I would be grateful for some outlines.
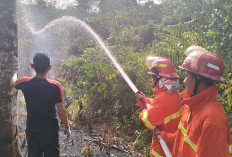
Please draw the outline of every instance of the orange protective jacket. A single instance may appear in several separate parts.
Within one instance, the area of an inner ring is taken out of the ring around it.
[[[175,138],[172,153],[174,157],[230,157],[232,152],[232,143],[230,127],[223,108],[217,99],[217,90],[215,85],[213,85],[196,95],[192,97],[189,96],[185,90],[181,95],[183,99],[182,103],[185,105],[182,108],[182,116],[176,133],[169,136],[169,138]],[[168,136],[162,133],[163,138],[167,140]],[[169,142],[173,141],[169,139]]]
[[[156,140],[155,127],[159,126],[160,130],[164,130],[167,132],[175,132],[177,129],[180,120],[181,112],[181,99],[178,91],[175,92],[171,94],[167,93],[169,92],[162,91],[158,88],[157,87],[154,91],[154,92],[157,96],[152,100],[153,99],[147,99],[150,105],[149,108],[145,109],[141,112],[139,117],[140,119],[143,123],[145,127],[153,132],[151,149],[150,150],[151,156],[160,157],[160,156],[164,156],[164,153],[159,143],[158,144]],[[143,105],[139,100],[137,103],[138,106],[142,107]],[[168,145],[169,149],[171,149],[173,145]]]

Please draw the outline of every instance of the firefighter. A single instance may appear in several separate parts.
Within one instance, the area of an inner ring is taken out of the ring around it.
[[[194,51],[189,54],[180,67],[181,69],[185,70],[185,76],[184,83],[186,87],[185,91],[181,93],[182,101],[183,106],[181,110],[182,114],[180,122],[178,126],[177,132],[173,134],[169,134],[162,132],[163,138],[169,143],[174,141],[172,153],[174,157],[230,157],[232,154],[232,143],[230,127],[223,108],[217,98],[217,89],[215,83],[224,83],[225,81],[224,76],[223,78],[224,68],[223,62],[217,54],[205,51]]]
[[[155,57],[155,59],[152,63],[149,73],[152,77],[152,83],[154,87],[154,92],[156,96],[154,99],[145,98],[147,97],[142,93],[137,93],[135,96],[137,101],[137,105],[144,109],[140,114],[139,118],[143,123],[145,127],[153,132],[152,141],[150,152],[151,156],[159,157],[165,155],[160,145],[155,132],[156,128],[158,128],[167,132],[175,132],[177,129],[181,114],[181,101],[179,93],[177,89],[179,86],[179,82],[178,80],[179,76],[175,72],[173,63],[169,59],[160,57]],[[167,146],[171,149],[173,147],[170,145]]]

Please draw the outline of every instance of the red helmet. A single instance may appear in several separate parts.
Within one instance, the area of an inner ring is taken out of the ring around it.
[[[166,78],[179,78],[179,75],[176,74],[174,70],[174,66],[172,62],[168,59],[166,58],[156,57],[156,58],[152,63],[150,69],[151,70],[147,73],[154,75],[159,76]]]
[[[178,66],[182,69],[195,73],[218,82],[225,82],[225,80],[223,76],[224,71],[224,67],[223,62],[221,59],[217,54],[205,51],[205,52],[194,51],[188,55],[181,66]]]

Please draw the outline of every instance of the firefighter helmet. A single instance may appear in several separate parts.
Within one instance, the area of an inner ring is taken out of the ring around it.
[[[217,55],[217,54],[205,51],[202,52],[198,51],[193,51],[188,55],[181,66],[179,66],[180,68],[197,74],[205,77],[212,80],[219,82],[225,82],[225,80],[223,76],[224,71],[224,67],[222,59]]]
[[[150,67],[150,71],[148,72],[149,74],[158,76],[166,78],[179,78],[179,75],[176,74],[174,70],[174,66],[172,62],[169,59],[160,57],[155,57],[155,58]]]
[[[185,52],[185,55],[188,56],[191,52],[196,51],[204,52],[208,51],[206,50],[202,47],[194,45],[193,45],[189,47],[188,47]]]

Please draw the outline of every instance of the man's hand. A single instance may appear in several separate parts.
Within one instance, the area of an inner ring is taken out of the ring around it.
[[[65,128],[65,132],[63,133],[67,134],[67,138],[70,138],[71,134],[71,131],[69,127],[67,128]]]
[[[138,101],[142,101],[140,100],[145,99],[143,95],[141,93],[136,93],[135,95],[135,99]]]
[[[139,92],[135,94],[135,96],[136,100],[142,102],[142,103],[145,107],[146,108],[150,107],[149,106],[149,104],[147,100],[145,95],[141,92]],[[144,108],[143,106],[142,108]]]
[[[19,62],[18,57],[14,56],[13,55],[12,66],[12,71],[13,73],[17,73],[19,69]]]
[[[159,134],[160,136],[161,134],[161,132],[158,126],[155,128],[156,139],[159,144],[160,142]]]
[[[17,79],[17,73],[19,69],[19,62],[17,57],[15,56],[13,56],[12,65],[11,63],[12,67],[12,73],[13,73],[10,80],[11,90],[7,93],[12,96],[17,95],[18,92],[17,91],[14,87],[15,85],[15,83]]]

